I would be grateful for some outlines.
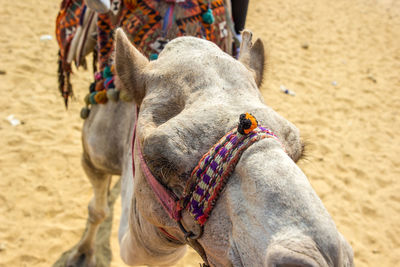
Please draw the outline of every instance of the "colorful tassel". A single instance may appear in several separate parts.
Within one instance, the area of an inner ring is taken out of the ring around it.
[[[109,77],[105,79],[104,83],[104,87],[107,89],[115,88],[114,81],[114,77],[112,76],[113,77]]]
[[[119,92],[121,92],[117,90],[112,88],[113,89],[108,89],[107,92],[107,98],[115,102],[117,102],[119,99]]]
[[[104,85],[103,80],[102,82],[101,80],[96,83],[95,91],[99,92],[100,91],[104,90]]]
[[[84,99],[84,101],[87,107],[90,103],[90,94],[87,94]]]
[[[84,119],[88,118],[88,117],[90,113],[90,109],[87,107],[85,107],[81,109],[80,116],[83,120]]]
[[[149,59],[152,61],[158,59],[158,54],[154,53],[151,53]]]
[[[246,114],[241,114],[239,120],[239,124],[237,130],[240,134],[248,135],[246,134],[248,134],[258,126],[258,123],[255,117],[248,113],[244,113]]]
[[[89,103],[93,105],[98,103],[96,101],[95,98],[95,97],[97,93],[98,92],[94,92],[90,94],[89,97]]]
[[[105,78],[112,77],[113,75],[111,71],[111,68],[108,66],[106,66],[103,71],[103,77]]]
[[[96,81],[98,81],[102,79],[102,73],[100,72],[96,72],[94,76]]]
[[[96,87],[96,83],[94,82],[92,82],[89,87],[89,89],[90,93],[94,92]]]
[[[215,20],[213,14],[212,10],[211,8],[207,8],[209,9],[204,13],[202,15],[203,21],[207,24],[213,24]]]
[[[94,96],[95,102],[99,104],[103,104],[107,103],[107,94],[106,90],[102,90],[104,91],[96,92],[98,93]]]
[[[126,102],[130,102],[134,99],[132,97],[128,92],[127,94],[126,90],[121,90],[119,94],[119,98],[124,101]]]

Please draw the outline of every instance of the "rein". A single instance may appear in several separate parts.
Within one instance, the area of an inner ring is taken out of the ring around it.
[[[202,236],[204,226],[212,211],[220,194],[224,188],[235,168],[243,152],[254,143],[265,138],[273,138],[283,146],[277,136],[269,130],[259,125],[257,121],[251,114],[247,113],[240,116],[238,127],[233,129],[223,136],[201,159],[192,172],[191,176],[187,183],[182,197],[178,197],[171,190],[160,183],[159,181],[151,172],[145,161],[139,140],[136,136],[136,131],[139,108],[137,106],[136,113],[136,120],[133,133],[132,148],[133,176],[135,175],[134,160],[134,147],[136,142],[141,169],[158,200],[171,219],[175,220],[185,237],[185,241],[196,250],[206,263],[202,266],[208,266],[208,261],[204,249],[197,240]],[[181,211],[186,209],[200,227],[200,233],[196,235],[191,231],[187,231],[182,224],[182,216]],[[160,231],[169,238],[179,242],[179,240],[170,234],[163,228],[159,227]]]

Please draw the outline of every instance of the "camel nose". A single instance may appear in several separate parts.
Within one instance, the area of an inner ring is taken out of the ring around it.
[[[308,257],[303,255],[287,255],[283,257],[279,257],[279,259],[272,259],[268,261],[267,262],[266,266],[271,267],[320,267],[320,265],[311,258]]]
[[[317,249],[312,246],[299,247],[295,248],[290,246],[290,248],[280,245],[276,244],[269,247],[267,253],[266,257],[265,266],[272,267],[316,267],[327,266],[326,262],[323,257]]]

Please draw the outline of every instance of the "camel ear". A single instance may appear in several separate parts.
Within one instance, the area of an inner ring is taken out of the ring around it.
[[[242,33],[242,41],[240,49],[239,61],[249,68],[250,70],[254,71],[254,76],[257,86],[260,87],[263,79],[264,65],[265,58],[264,53],[264,47],[263,42],[258,38],[253,46],[252,41],[252,32],[248,30],[244,30]]]
[[[140,105],[145,95],[145,83],[147,76],[147,67],[149,63],[148,59],[139,52],[131,43],[121,28],[118,28],[116,32],[115,63],[117,75],[121,83],[120,90],[122,90],[131,98],[133,98],[137,105]]]

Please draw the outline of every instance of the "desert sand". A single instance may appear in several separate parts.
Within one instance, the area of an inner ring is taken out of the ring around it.
[[[400,55],[400,0],[322,0],[318,1],[306,0],[279,1],[251,0],[246,27],[266,43],[268,67],[265,80],[261,89],[267,103],[299,128],[307,144],[307,157],[299,163],[340,230],[353,247],[356,266],[397,266],[400,261]],[[80,165],[81,144],[80,132],[83,122],[78,116],[91,79],[90,71],[79,70],[72,77],[76,97],[66,111],[57,89],[57,45],[54,32],[56,15],[61,1],[35,0],[0,0],[0,244],[0,266],[51,266],[63,253],[78,242],[84,229],[87,216],[87,205],[92,195],[91,187]],[[116,200],[111,241],[113,256],[110,266],[125,266],[120,259],[117,238],[118,219],[120,212],[120,199]],[[192,250],[175,266],[198,266],[200,259]],[[13,127],[6,118],[11,114],[22,123]],[[281,85],[294,92],[295,96],[281,93]],[[52,35],[52,40],[40,40],[41,35]]]

